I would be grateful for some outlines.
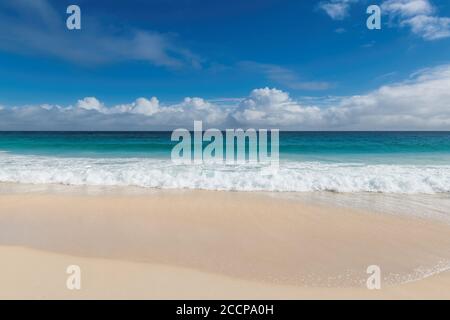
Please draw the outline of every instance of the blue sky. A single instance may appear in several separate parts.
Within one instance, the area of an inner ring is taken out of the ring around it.
[[[148,103],[153,96],[158,99],[158,107],[182,107],[197,96],[205,105],[214,104],[228,117],[239,113],[249,119],[264,118],[266,122],[237,121],[246,124],[264,124],[285,126],[286,122],[272,121],[266,104],[280,102],[303,108],[325,108],[329,111],[347,104],[349,99],[364,95],[370,97],[386,85],[395,87],[409,80],[420,86],[431,75],[446,84],[447,67],[450,62],[450,2],[442,0],[385,0],[379,1],[347,0],[302,1],[294,0],[222,1],[214,0],[156,0],[100,1],[4,0],[0,5],[0,104],[3,108],[39,106],[78,107],[95,96],[96,102],[84,110],[103,111],[110,107],[130,111],[139,104],[136,99],[145,97],[149,110],[155,107]],[[69,4],[79,4],[82,14],[82,29],[69,31],[65,26],[66,9]],[[366,9],[371,4],[381,5],[382,13],[382,30],[368,30],[366,26]],[[448,122],[433,123],[425,128],[446,128]],[[19,115],[8,115],[12,125],[20,122]],[[320,126],[328,126],[340,116],[334,115]],[[440,109],[449,106],[446,101],[438,100]],[[348,129],[353,120],[338,125]],[[246,109],[244,105],[253,99],[257,102]],[[298,124],[288,122],[287,127],[296,129]],[[432,96],[445,95],[444,89]],[[260,102],[261,95],[271,101]],[[9,128],[4,119],[2,128]],[[147,117],[158,113],[151,111]],[[298,113],[291,116],[301,118]]]

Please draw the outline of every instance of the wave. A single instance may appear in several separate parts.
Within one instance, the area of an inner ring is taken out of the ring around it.
[[[437,166],[425,165],[392,165],[349,163],[330,164],[318,162],[306,162],[286,161],[281,163],[278,170],[265,165],[177,165],[168,160],[141,158],[67,158],[0,154],[0,182],[7,182],[33,184],[53,184],[99,186],[134,186],[148,188],[175,189],[194,189],[240,191],[308,192],[327,191],[344,193],[367,192],[388,193],[422,194],[450,193],[450,165]]]

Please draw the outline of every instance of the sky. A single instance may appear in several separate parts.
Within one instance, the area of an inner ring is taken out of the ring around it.
[[[316,1],[280,0],[127,0],[2,0],[0,4],[0,130],[170,130],[181,127],[191,128],[194,120],[202,120],[206,127],[229,128],[241,127],[276,128],[283,130],[450,130],[450,3],[446,0],[324,0]],[[70,30],[66,27],[67,7],[74,4],[81,8],[81,30]],[[381,30],[369,30],[366,25],[368,6],[374,4],[381,8]]]

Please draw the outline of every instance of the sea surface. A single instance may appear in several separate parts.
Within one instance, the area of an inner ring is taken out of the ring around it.
[[[171,141],[171,132],[0,132],[0,183],[51,184],[98,186],[129,186],[165,189],[193,189],[243,191],[306,192],[413,194],[432,194],[445,196],[450,193],[450,132],[280,132],[280,165],[278,170],[264,164],[225,165],[221,164],[177,165],[171,161],[170,154],[177,141]]]

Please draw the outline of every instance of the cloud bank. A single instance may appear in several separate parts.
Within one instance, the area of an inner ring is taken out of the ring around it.
[[[156,97],[148,98],[140,98],[130,103],[111,106],[107,106],[95,97],[87,97],[70,106],[48,105],[12,107],[4,106],[0,110],[0,130],[88,130],[92,131],[113,130],[172,130],[176,128],[192,128],[193,120],[202,120],[206,127],[223,128],[278,128],[282,130],[450,130],[450,64],[419,71],[403,82],[384,86],[365,94],[330,99],[324,98],[322,102],[312,100],[309,104],[292,98],[288,93],[274,88],[262,88],[253,90],[248,97],[238,100],[209,101],[196,97],[189,97],[176,104],[163,104]]]

